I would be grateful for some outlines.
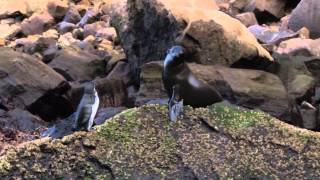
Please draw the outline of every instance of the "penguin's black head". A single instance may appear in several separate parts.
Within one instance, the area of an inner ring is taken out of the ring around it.
[[[95,84],[93,82],[89,82],[85,84],[84,91],[85,94],[94,94],[95,86]]]
[[[175,46],[174,46],[170,49],[168,51],[166,57],[164,61],[164,66],[167,67],[167,66],[179,64],[183,62],[183,56],[184,58],[185,49],[181,46],[177,45]]]

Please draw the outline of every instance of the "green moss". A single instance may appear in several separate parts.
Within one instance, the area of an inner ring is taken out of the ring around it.
[[[239,107],[229,106],[224,105],[226,104],[220,103],[210,107],[210,112],[215,121],[219,124],[218,125],[222,126],[228,129],[239,130],[247,128],[253,126],[255,126],[257,122],[265,121],[265,119],[270,119],[270,117],[264,113],[259,111],[249,110],[244,109]]]
[[[101,126],[97,129],[99,134],[110,140],[114,141],[123,142],[127,142],[131,140],[132,138],[130,134],[130,131],[135,128],[139,124],[134,120],[136,116],[136,114],[135,109],[130,109],[126,111],[125,111],[117,116],[111,120],[110,120],[103,125]],[[122,120],[119,119],[123,118],[122,119]]]

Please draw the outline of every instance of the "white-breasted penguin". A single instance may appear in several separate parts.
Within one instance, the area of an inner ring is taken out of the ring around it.
[[[88,82],[90,83],[85,84],[83,97],[82,98],[79,104],[75,113],[75,117],[73,126],[73,130],[81,130],[86,129],[84,130],[90,131],[92,126],[93,126],[94,118],[98,110],[99,104],[99,97],[97,92],[95,88],[95,84],[92,82]]]
[[[181,46],[173,46],[168,52],[166,57],[164,61],[163,80],[164,86],[168,94],[169,98],[169,103],[168,101],[169,109],[169,117],[171,121],[176,121],[177,117],[181,112],[184,104],[189,105],[193,107],[205,107],[207,106],[223,100],[219,92],[213,87],[202,81],[194,75],[187,65],[185,61],[188,57],[188,54],[185,53],[185,49]]]

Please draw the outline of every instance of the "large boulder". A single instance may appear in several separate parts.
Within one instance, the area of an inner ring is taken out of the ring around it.
[[[207,66],[195,64],[189,64],[191,71],[200,79],[206,82],[216,88],[224,98],[228,100],[232,103],[242,106],[250,108],[257,108],[279,118],[285,117],[290,110],[289,105],[289,100],[287,92],[280,79],[275,75],[262,71],[257,70],[237,69],[230,68],[218,66]]]
[[[92,80],[97,77],[104,74],[106,64],[104,60],[93,54],[89,53],[85,51],[78,51],[70,48],[66,48],[68,49],[61,50],[57,55],[48,65],[61,74],[69,81],[85,81]]]
[[[319,22],[320,20],[320,10],[319,12],[320,6],[320,1],[316,0],[301,0],[301,1],[298,5],[293,11],[289,20],[289,28],[295,31],[297,31],[303,27],[307,27],[310,31],[312,37],[320,37],[320,28],[317,22]]]
[[[133,65],[133,67],[139,67],[143,64],[155,60],[164,59],[166,52],[173,44],[179,43],[184,44],[191,54],[189,59],[200,62],[203,64],[216,64],[231,65],[241,59],[257,59],[261,63],[268,63],[272,58],[268,52],[260,45],[252,34],[237,20],[218,10],[218,7],[213,0],[207,0],[199,2],[191,0],[183,1],[153,0],[147,1],[145,0],[131,1],[126,2],[120,0],[107,4],[102,7],[103,12],[112,16],[112,23],[116,28],[124,49],[129,60]]]
[[[62,179],[210,179],[231,179],[237,177],[245,179],[284,179],[288,178],[309,179],[320,179],[320,157],[320,133],[300,129],[284,123],[259,111],[252,111],[221,104],[217,104],[206,108],[193,109],[187,106],[183,114],[183,118],[174,123],[168,123],[167,106],[151,105],[127,110],[97,127],[96,131],[75,133],[60,140],[44,139],[34,141],[17,148],[11,148],[0,158],[0,179],[47,179],[52,177]]]
[[[9,109],[13,107],[18,107],[23,109],[28,108],[32,113],[45,116],[46,113],[52,113],[55,117],[61,115],[61,112],[54,111],[60,108],[68,113],[70,107],[65,103],[63,96],[68,87],[64,78],[39,60],[32,57],[26,54],[16,52],[8,48],[0,48],[0,100],[1,104]],[[54,105],[61,100],[60,107]]]

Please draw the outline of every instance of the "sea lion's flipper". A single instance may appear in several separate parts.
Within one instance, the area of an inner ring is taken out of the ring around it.
[[[179,89],[177,86],[174,86],[172,90],[172,96],[169,101],[168,105],[169,109],[169,118],[171,122],[175,122],[180,114],[183,110],[183,102],[182,98],[180,101]]]

